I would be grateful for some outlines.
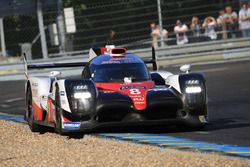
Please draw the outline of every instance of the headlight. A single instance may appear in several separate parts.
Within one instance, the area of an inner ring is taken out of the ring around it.
[[[187,86],[185,90],[185,92],[189,94],[196,93],[201,93],[202,90],[200,86]]]
[[[198,80],[188,80],[184,83],[187,85],[195,85],[200,84],[200,81]]]
[[[80,112],[87,111],[90,109],[90,103],[92,96],[91,92],[89,92],[89,87],[86,85],[77,85],[73,87],[71,102],[72,109],[76,112]]]
[[[94,112],[96,108],[95,109],[96,104],[97,92],[95,85],[92,80],[86,80],[80,79],[78,80],[65,80],[65,86],[67,94],[67,97],[69,102],[69,106],[72,113],[82,115],[89,115],[89,114]]]
[[[86,85],[76,85],[78,86],[74,86],[73,89],[74,90],[73,93],[73,97],[76,99],[87,99],[91,98],[91,94],[88,90],[88,86]]]
[[[77,99],[87,99],[91,98],[91,93],[89,92],[75,92],[74,94],[74,98]]]
[[[186,84],[185,92],[189,94],[197,93],[201,93],[202,91],[202,89],[200,85],[200,81],[198,80],[188,80],[184,83]]]

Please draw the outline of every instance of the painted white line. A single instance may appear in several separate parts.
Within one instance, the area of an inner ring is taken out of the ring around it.
[[[18,97],[20,98],[15,98],[6,100],[3,102],[7,103],[10,103],[22,100],[25,98],[21,97]]]
[[[187,63],[185,64],[189,64],[193,66],[197,66],[210,65],[222,64],[227,63],[241,62],[246,61],[250,61],[250,54],[249,57],[240,58],[232,59],[221,60],[215,61],[200,62],[194,63]],[[171,67],[179,67],[182,65],[174,65]]]
[[[200,72],[212,72],[223,71],[228,70],[228,68],[222,67],[220,68],[206,69],[199,71]]]
[[[10,106],[11,105],[1,104],[0,107],[3,108],[9,108]]]
[[[223,60],[208,62],[203,62],[190,64],[196,66],[196,65],[200,66],[198,65],[210,65],[219,64],[230,63],[239,62],[246,61],[250,61],[250,57],[246,57],[242,58],[232,59]]]
[[[203,134],[212,134],[210,132],[206,131],[197,131],[194,133]]]

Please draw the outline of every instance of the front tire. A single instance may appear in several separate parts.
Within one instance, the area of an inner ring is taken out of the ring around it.
[[[192,128],[194,130],[204,130],[207,124],[208,124],[207,113],[207,105],[206,105],[204,113],[206,114],[204,115],[189,115],[189,117],[187,121],[188,125],[188,127]]]
[[[56,118],[55,125],[55,132],[61,135],[64,135],[64,133],[62,129],[62,111],[60,102],[60,98],[59,89],[57,85],[56,89],[55,98],[56,107],[55,105],[55,114]]]
[[[32,132],[40,132],[44,129],[43,126],[39,125],[36,122],[35,124],[34,115],[34,111],[32,103],[32,93],[31,88],[29,85],[27,90],[26,97],[26,106],[25,119],[28,123],[29,127]]]
[[[183,121],[183,124],[177,127],[180,129],[187,130],[204,130],[207,124],[208,124],[207,115],[207,105],[204,112],[200,112],[200,113],[204,113],[204,115],[192,114],[191,113],[187,111],[181,112],[178,113],[179,119],[180,117]]]
[[[190,115],[188,120],[187,121],[187,126],[189,129],[196,130],[204,130],[206,126],[206,123],[201,121],[199,117],[200,116],[196,116]]]

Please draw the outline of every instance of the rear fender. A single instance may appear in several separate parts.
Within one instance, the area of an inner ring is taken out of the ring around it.
[[[204,75],[199,73],[190,73],[188,74],[183,74],[179,75],[179,79],[181,91],[183,93],[184,101],[188,110],[192,111],[194,113],[192,114],[202,115],[206,114],[207,98],[206,81]],[[184,90],[188,87],[201,87],[200,92],[192,93],[186,92],[186,90]]]

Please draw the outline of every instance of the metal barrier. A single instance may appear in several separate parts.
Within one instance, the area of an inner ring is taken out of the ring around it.
[[[160,66],[164,66],[176,64],[189,63],[204,61],[221,60],[233,58],[250,56],[248,53],[249,53],[250,49],[250,39],[248,38],[242,38],[240,39],[232,39],[216,41],[212,41],[199,43],[189,44],[174,46],[167,46],[156,49],[157,61]],[[141,57],[150,57],[151,55],[151,47],[146,49],[134,50],[130,50],[130,52],[134,53],[140,56]]]

